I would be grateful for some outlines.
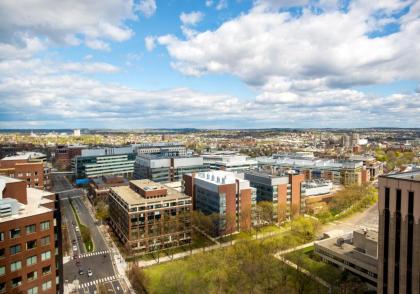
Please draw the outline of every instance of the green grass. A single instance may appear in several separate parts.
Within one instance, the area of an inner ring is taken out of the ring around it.
[[[178,270],[183,267],[184,263],[185,263],[184,259],[179,259],[181,260],[175,260],[168,263],[164,263],[152,266],[145,269],[144,270],[145,273],[148,279],[148,289],[158,289],[160,284],[160,280],[163,274],[164,274],[169,271],[176,270],[174,271]],[[150,292],[153,293],[153,291]]]
[[[320,257],[315,254],[314,249],[314,245],[288,254],[284,257],[295,263],[327,282],[332,285],[334,285],[338,283],[343,272],[338,268],[330,264],[323,262]]]
[[[73,204],[71,200],[69,200],[70,204],[72,208],[73,214],[74,214],[80,230],[80,232],[82,236],[83,242],[88,253],[89,252],[93,252],[94,250],[94,245],[92,239],[91,240],[89,229],[81,222],[79,217]]]

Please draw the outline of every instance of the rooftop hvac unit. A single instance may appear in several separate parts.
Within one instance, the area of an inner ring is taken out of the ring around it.
[[[337,246],[339,246],[341,248],[344,243],[344,239],[340,237],[341,238],[338,238],[336,242]]]

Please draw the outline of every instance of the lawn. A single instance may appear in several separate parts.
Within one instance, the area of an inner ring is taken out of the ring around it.
[[[286,258],[304,268],[313,274],[319,277],[327,282],[332,285],[334,285],[338,283],[342,275],[342,271],[338,268],[333,265],[323,262],[319,256],[315,254],[313,246],[287,254]]]

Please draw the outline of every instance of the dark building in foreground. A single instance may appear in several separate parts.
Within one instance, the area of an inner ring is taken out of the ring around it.
[[[379,261],[378,272],[378,293],[383,294],[420,293],[420,185],[420,171],[415,171],[411,172],[395,174],[379,177],[379,234],[378,257]]]
[[[111,187],[109,197],[109,212],[111,225],[115,233],[126,247],[129,251],[131,255],[141,254],[162,249],[189,244],[191,241],[191,221],[192,201],[190,197],[167,186],[148,180],[132,180],[128,186]]]
[[[61,221],[58,201],[55,194],[37,189],[27,187],[26,181],[0,176],[0,293],[26,293],[30,294],[45,293],[63,293],[61,230]]]

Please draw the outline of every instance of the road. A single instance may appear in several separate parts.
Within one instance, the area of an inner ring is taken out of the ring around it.
[[[51,177],[53,185],[53,191],[59,195],[61,206],[62,219],[68,228],[70,241],[75,240],[77,248],[78,262],[78,265],[73,257],[64,264],[64,280],[77,286],[79,294],[96,293],[98,289],[96,285],[103,284],[110,294],[112,293],[125,294],[117,273],[114,270],[112,258],[109,252],[105,241],[89,211],[82,199],[84,192],[82,189],[75,189],[67,180],[63,174],[52,174]],[[94,244],[94,252],[88,253],[85,248],[80,235],[80,232],[76,231],[77,222],[70,203],[70,199],[81,221],[90,229],[92,239]],[[93,275],[90,277],[86,276],[88,268],[92,270]],[[83,270],[84,274],[79,276],[79,270]],[[73,254],[72,244],[69,245]]]

